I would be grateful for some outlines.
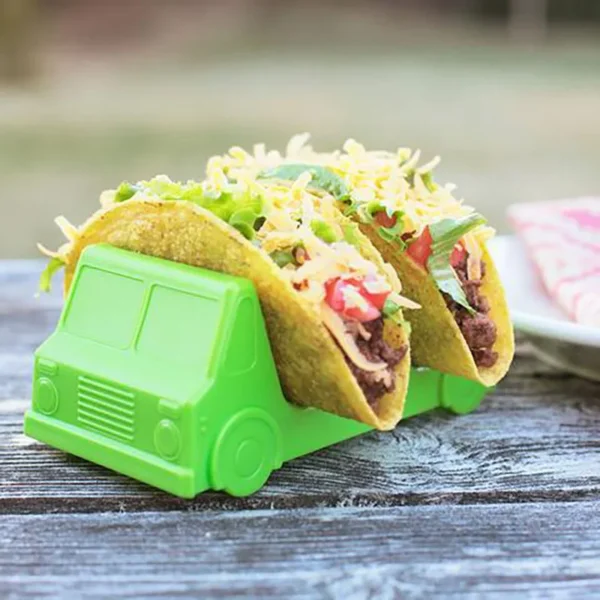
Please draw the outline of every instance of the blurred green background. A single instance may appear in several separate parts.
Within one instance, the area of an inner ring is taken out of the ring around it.
[[[460,195],[480,209],[500,231],[507,231],[504,207],[513,202],[600,193],[600,2],[502,1],[367,1],[363,2],[235,0],[206,2],[64,1],[0,0],[0,38],[2,50],[0,93],[0,257],[36,257],[35,241],[54,248],[62,239],[52,220],[62,213],[77,225],[96,208],[100,191],[125,179],[135,180],[166,172],[173,178],[200,178],[207,158],[236,144],[248,146],[259,140],[281,149],[291,134],[309,130],[318,148],[333,148],[351,136],[371,147],[394,149],[398,146],[421,147],[425,158],[442,155],[438,178],[456,183]]]

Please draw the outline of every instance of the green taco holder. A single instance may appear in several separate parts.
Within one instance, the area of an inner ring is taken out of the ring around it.
[[[281,467],[282,463],[372,430],[367,425],[312,408],[303,408],[287,403],[282,393],[257,295],[251,281],[104,245],[89,246],[80,258],[73,283],[55,332],[35,351],[32,404],[25,416],[25,433],[38,440],[181,497],[190,498],[206,490],[223,490],[234,496],[246,496],[262,488],[272,471]],[[442,406],[456,413],[468,413],[476,408],[489,389],[477,383],[427,369],[413,368],[403,418],[410,417]]]

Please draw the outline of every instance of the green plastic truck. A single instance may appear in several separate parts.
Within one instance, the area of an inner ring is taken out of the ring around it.
[[[287,402],[282,393],[256,291],[251,281],[122,250],[104,244],[87,248],[80,258],[75,277],[56,329],[35,353],[32,406],[25,415],[25,433],[43,442],[182,497],[190,498],[208,489],[223,490],[235,496],[246,496],[262,488],[271,473],[285,462],[371,430],[366,425],[312,408],[301,408]],[[479,384],[429,370],[413,368],[404,415],[408,417],[442,406],[460,414],[476,409],[487,390]]]

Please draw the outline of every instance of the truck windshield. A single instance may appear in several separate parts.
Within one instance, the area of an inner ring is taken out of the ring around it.
[[[132,343],[139,320],[139,315],[143,306],[146,284],[138,279],[102,270],[86,265],[80,270],[77,282],[64,317],[63,326],[68,333],[118,349],[126,349]]]
[[[159,285],[152,287],[143,323],[137,340],[137,351],[171,364],[193,366],[196,372],[207,368],[219,337],[218,333],[222,309],[222,301],[215,298],[197,295]]]
[[[160,368],[161,363],[184,367],[193,366],[196,373],[206,371],[220,338],[219,331],[223,302],[217,298],[193,294],[173,288],[85,265],[81,269],[78,280],[63,319],[63,329],[70,334],[121,350],[127,350],[135,343],[136,352]]]

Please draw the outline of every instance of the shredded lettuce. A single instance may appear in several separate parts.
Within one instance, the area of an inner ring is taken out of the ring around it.
[[[371,224],[374,220],[373,214],[369,210],[368,204],[357,204],[354,212],[355,212],[360,222],[364,224]]]
[[[403,326],[405,322],[403,318],[402,313],[400,309],[401,307],[394,302],[389,298],[387,298],[384,304],[382,312],[386,317],[390,319],[395,323]]]
[[[342,228],[344,241],[351,245],[355,247],[360,248],[361,242],[359,235],[359,228],[357,224],[350,222],[352,223],[343,223]]]
[[[351,216],[357,213],[358,205],[356,204],[350,204],[345,208],[343,212],[344,216],[350,217]]]
[[[40,292],[46,293],[51,291],[51,283],[54,276],[59,270],[65,266],[64,262],[61,258],[57,257],[52,257],[49,261],[47,265],[41,274],[38,287]]]
[[[165,175],[159,175],[148,181],[140,181],[135,187],[142,191],[158,197],[164,200],[177,200],[182,199],[183,194],[196,187],[201,189],[200,184],[193,182],[189,182],[185,184],[173,181]]]
[[[406,244],[402,238],[403,230],[404,226],[402,217],[405,216],[403,212],[383,207],[378,201],[373,201],[366,204],[352,204],[344,214],[357,214],[361,222],[367,224],[373,224],[375,221],[375,216],[380,212],[385,211],[388,217],[396,216],[396,222],[394,226],[390,227],[378,226],[377,231],[378,235],[388,243],[397,243],[402,251],[406,248]]]
[[[370,217],[374,217],[377,213],[382,211],[385,209],[384,208],[379,201],[375,200],[376,201],[371,201],[366,204],[366,212]]]
[[[208,210],[224,221],[229,223],[231,218],[236,211],[241,209],[244,205],[244,201],[235,194],[231,192],[223,192],[218,196],[213,198],[205,195],[198,196],[193,202]],[[185,199],[183,196],[179,199]],[[252,211],[257,214],[257,211]]]
[[[255,224],[260,215],[256,214],[251,208],[243,208],[233,213],[229,220],[229,224],[236,229],[245,237],[249,240],[253,239],[255,235]]]
[[[215,199],[194,195],[192,200],[191,194],[183,195],[182,199],[189,199],[211,212],[237,229],[249,240],[253,239],[258,224],[263,223],[266,212],[266,204],[263,198],[257,194],[246,191],[233,190],[229,192],[223,192],[219,197]]]
[[[403,252],[406,248],[406,243],[402,238],[404,227],[403,218],[403,212],[396,212],[396,223],[390,228],[382,226],[378,227],[377,231],[380,237],[389,243],[394,243],[400,246],[399,250]]]
[[[433,176],[431,171],[429,171],[421,175],[421,178],[424,184],[428,191],[432,193],[436,191],[437,187],[437,186],[433,180]]]
[[[307,164],[293,164],[285,164],[263,171],[258,178],[267,179],[275,179],[295,181],[305,172],[309,172],[312,175],[311,186],[321,189],[332,195],[337,200],[344,201],[349,199],[349,191],[344,181],[335,173],[331,170],[323,166]]]
[[[285,267],[285,266],[294,262],[294,258],[291,251],[277,250],[270,254],[271,259],[281,268]]]
[[[396,313],[400,310],[400,306],[394,302],[394,301],[389,298],[388,297],[385,301],[383,308],[383,314],[387,316],[390,316]]]
[[[338,237],[333,227],[324,221],[320,219],[313,219],[310,224],[310,228],[315,235],[326,243],[330,244],[338,241]]]
[[[202,183],[191,181],[185,183],[171,181],[167,176],[158,176],[150,180],[140,182],[134,185],[124,182],[116,190],[115,201],[121,202],[130,198],[137,192],[166,201],[186,201],[194,203],[210,211],[216,216],[238,230],[245,237],[250,240],[254,239],[255,232],[264,221],[266,210],[266,203],[264,198],[255,192],[245,189],[241,189],[234,184],[217,193],[205,193]]]
[[[134,196],[137,191],[138,191],[138,187],[133,185],[126,181],[123,181],[115,191],[114,202],[119,203],[127,200]]]
[[[432,238],[431,254],[427,261],[428,271],[434,279],[438,288],[449,295],[457,303],[465,308],[469,313],[474,314],[474,310],[469,304],[463,289],[453,268],[450,263],[450,258],[455,245],[467,233],[477,227],[486,223],[485,217],[477,213],[473,213],[467,216],[457,219],[445,218],[429,226],[429,230]]]

